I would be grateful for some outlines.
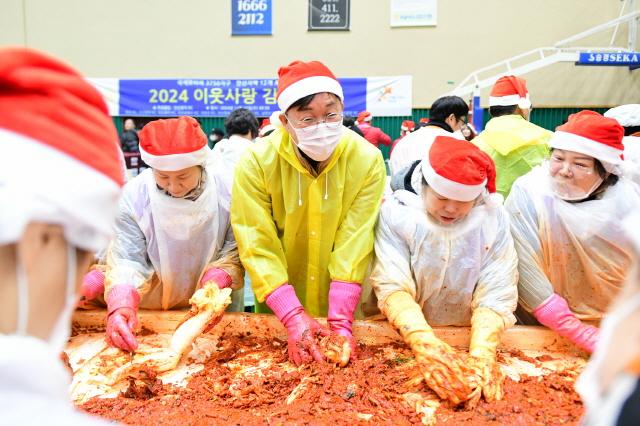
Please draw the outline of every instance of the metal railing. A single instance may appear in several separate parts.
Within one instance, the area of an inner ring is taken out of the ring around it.
[[[640,16],[640,11],[631,12],[623,15],[625,6],[635,7],[635,0],[625,0],[621,9],[621,13],[619,17],[559,41],[552,47],[542,47],[519,54],[486,67],[481,68],[471,73],[453,90],[446,94],[461,96],[472,94],[481,89],[492,86],[498,78],[506,74],[521,75],[560,62],[577,62],[580,52],[607,52],[622,53],[634,51],[637,34],[637,27]],[[585,47],[567,46],[570,44],[614,27],[614,34],[608,46],[591,46]],[[629,24],[629,35],[627,45],[623,47],[613,45],[620,24]]]

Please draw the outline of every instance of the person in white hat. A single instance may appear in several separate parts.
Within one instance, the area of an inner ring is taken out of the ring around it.
[[[491,158],[469,142],[446,136],[438,136],[434,140],[426,157],[406,171],[391,197],[383,203],[376,231],[374,267],[370,277],[379,308],[412,348],[427,384],[441,397],[457,403],[483,395],[488,402],[502,398],[502,376],[496,362],[496,350],[504,330],[515,323],[514,313],[517,303],[517,257],[509,228],[509,217],[502,204],[502,197],[495,193],[495,168]],[[430,326],[471,326],[471,339],[468,359],[461,358],[445,343],[435,336]],[[443,385],[438,377],[446,377],[447,385]]]
[[[330,330],[349,339],[354,355],[355,341],[352,335],[352,324],[363,281],[373,253],[373,231],[385,183],[385,169],[381,153],[364,139],[342,125],[344,95],[340,83],[326,66],[317,61],[305,62],[296,61],[279,70],[278,92],[279,120],[283,124],[267,137],[255,143],[237,164],[231,207],[232,224],[243,265],[249,273],[257,301],[257,312],[268,312],[264,303],[273,311],[287,329],[289,358],[297,364],[313,360],[323,363],[323,359],[313,335],[329,333],[312,316],[327,316]]]
[[[592,111],[582,111],[570,116],[567,123],[557,128],[550,144],[552,150],[550,159],[516,181],[505,205],[511,215],[511,227],[519,258],[519,300],[522,310],[516,313],[523,322],[537,321],[567,338],[584,350],[592,352],[597,339],[599,329],[583,321],[599,323],[624,281],[632,259],[631,241],[621,226],[623,218],[640,207],[640,189],[633,183],[621,177],[623,128],[614,120]]]
[[[625,173],[625,177],[630,179],[640,185],[640,104],[628,104],[609,109],[603,116],[615,119],[620,125],[624,127],[625,135],[623,139],[624,151]]]
[[[116,225],[116,236],[109,248],[106,258],[105,298],[108,310],[106,336],[109,343],[124,350],[133,351],[137,346],[135,335],[138,308],[167,310],[188,307],[190,298],[198,287],[212,280],[221,288],[228,287],[234,288],[230,310],[243,311],[242,297],[243,275],[229,218],[231,179],[231,171],[218,162],[213,162],[206,138],[197,121],[189,116],[174,119],[158,120],[148,123],[139,133],[141,158],[151,167],[125,185]]]
[[[18,48],[0,49],[0,191],[0,423],[10,425],[83,425],[103,423],[73,410],[69,397],[70,374],[59,358],[70,336],[71,317],[79,297],[80,278],[93,258],[93,253],[105,248],[111,238],[118,200],[123,182],[122,156],[117,133],[101,95],[76,71],[57,60],[33,50]]]
[[[497,192],[507,197],[515,180],[543,162],[549,157],[549,150],[548,143],[553,133],[534,124],[529,121],[532,108],[530,96],[524,79],[511,75],[499,78],[491,89],[489,100],[489,112],[492,117],[483,132],[473,139],[473,143],[491,156],[496,165],[497,175]]]

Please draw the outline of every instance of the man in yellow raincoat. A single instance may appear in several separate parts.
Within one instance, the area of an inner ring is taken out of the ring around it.
[[[330,330],[346,337],[355,350],[351,327],[363,280],[372,256],[375,224],[385,182],[385,169],[381,153],[364,139],[342,125],[343,90],[333,74],[323,63],[297,61],[279,69],[278,104],[282,112],[279,117],[283,126],[251,147],[237,165],[231,204],[231,218],[241,260],[249,274],[258,303],[257,312],[266,312],[264,301],[288,330],[289,356],[296,363],[323,359],[313,339],[313,335],[329,333],[310,317],[327,315]]]
[[[548,143],[553,133],[528,121],[531,111],[531,103],[525,80],[515,76],[503,76],[496,82],[491,91],[489,102],[492,119],[488,122],[485,130],[477,137],[473,139],[473,143],[492,157],[496,166],[497,176],[496,188],[499,193],[506,199],[515,180],[546,160],[549,156],[549,148]]]

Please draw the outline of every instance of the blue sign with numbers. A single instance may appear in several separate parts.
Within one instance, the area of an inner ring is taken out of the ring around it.
[[[611,66],[623,66],[636,67],[640,66],[640,52],[625,52],[620,53],[606,52],[588,52],[584,53],[580,53],[576,65],[588,65]]]
[[[231,0],[231,5],[232,35],[272,35],[272,0]]]
[[[249,109],[258,117],[267,117],[279,109],[277,103],[277,79],[157,79],[153,80],[131,79],[120,79],[119,84],[119,114],[125,116],[170,117],[185,115],[200,117],[225,117],[232,111],[241,107]],[[340,78],[345,97],[345,115],[355,115],[366,108],[367,78]]]

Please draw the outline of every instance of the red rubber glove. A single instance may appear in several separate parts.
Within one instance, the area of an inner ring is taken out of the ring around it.
[[[93,269],[84,275],[81,288],[81,295],[85,297],[86,300],[90,300],[94,299],[100,295],[104,293],[104,284],[105,276],[103,272],[97,269]]]
[[[592,354],[598,339],[599,329],[593,326],[582,323],[571,311],[566,300],[555,293],[533,311],[534,315],[539,322],[544,325],[555,331],[562,336],[567,338],[581,348]]]
[[[138,292],[133,286],[127,285],[117,285],[112,287],[107,298],[108,313],[106,331],[106,339],[109,345],[131,352],[138,348],[138,344],[135,335],[135,330],[138,325],[137,311],[140,299]]]
[[[331,281],[328,299],[328,315],[327,320],[331,331],[348,338],[351,348],[351,358],[353,361],[356,357],[356,351],[357,345],[352,333],[352,324],[354,320],[354,313],[360,298],[361,288],[360,284],[340,281]]]
[[[324,358],[316,342],[316,336],[326,336],[330,334],[329,330],[322,326],[305,312],[295,293],[294,288],[288,284],[284,284],[271,293],[266,300],[267,304],[286,328],[288,333],[288,354],[291,361],[298,365],[314,360],[319,363],[324,363]]]
[[[212,267],[206,270],[199,282],[198,288],[202,287],[208,282],[213,281],[217,284],[220,289],[231,287],[232,283],[232,279],[230,275],[225,271],[219,268]]]

